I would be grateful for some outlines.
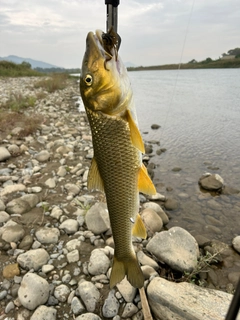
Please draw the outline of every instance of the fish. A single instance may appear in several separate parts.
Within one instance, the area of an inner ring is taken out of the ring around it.
[[[92,133],[93,153],[93,159],[89,170],[87,186],[89,190],[95,189],[105,192],[110,221],[114,242],[114,254],[110,282],[111,289],[126,276],[131,285],[136,288],[142,288],[144,284],[144,277],[132,244],[132,235],[143,238],[147,236],[144,224],[139,215],[139,192],[151,195],[155,194],[156,190],[142,161],[142,155],[145,151],[143,141],[138,126],[131,84],[125,67],[118,53],[118,38],[112,29],[107,33],[97,29],[95,33],[89,32],[86,39],[86,50],[83,58],[80,79],[80,91]]]

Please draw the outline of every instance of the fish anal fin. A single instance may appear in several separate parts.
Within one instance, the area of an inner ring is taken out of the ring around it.
[[[141,192],[148,195],[154,195],[156,194],[156,190],[154,185],[152,181],[147,172],[147,170],[143,163],[139,171],[138,180],[138,186],[139,192]]]
[[[87,186],[89,190],[97,189],[100,191],[104,192],[104,187],[103,182],[98,169],[97,163],[95,158],[93,157],[91,165],[88,176],[88,179]]]
[[[113,265],[110,278],[110,287],[111,289],[120,282],[122,281],[126,274],[128,280],[132,286],[136,288],[140,288],[143,287],[144,283],[144,277],[141,269],[134,251],[131,256],[126,259],[122,260],[118,260],[116,256],[114,256]]]
[[[132,234],[137,237],[139,237],[145,239],[147,238],[147,234],[144,223],[143,222],[139,214],[137,214],[135,223],[134,224],[132,230]]]
[[[137,126],[137,125],[133,119],[132,115],[131,114],[130,110],[126,110],[128,111],[126,112],[128,124],[129,124],[130,132],[132,143],[137,149],[143,153],[145,153],[145,149],[143,141],[139,130]]]

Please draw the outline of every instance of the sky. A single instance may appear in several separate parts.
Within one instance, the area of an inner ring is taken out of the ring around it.
[[[119,53],[124,62],[130,62],[137,66],[159,65],[173,63],[187,62],[193,59],[200,61],[209,57],[216,59],[229,50],[240,46],[240,0],[121,0],[118,9],[118,32],[122,39],[121,47]],[[0,0],[0,57],[12,55],[43,61],[63,68],[80,68],[85,50],[85,40],[88,32],[98,29],[106,30],[106,6],[104,0]]]

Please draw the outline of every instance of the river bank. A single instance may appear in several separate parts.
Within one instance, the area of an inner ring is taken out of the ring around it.
[[[51,319],[70,319],[74,317],[81,319],[102,319],[111,318],[142,319],[140,297],[136,290],[125,282],[110,292],[108,284],[109,270],[113,254],[113,244],[104,195],[99,192],[88,192],[87,187],[87,176],[93,152],[90,131],[85,113],[78,111],[79,88],[76,80],[69,80],[65,89],[50,93],[45,92],[41,99],[40,88],[36,89],[33,85],[39,78],[0,79],[0,97],[6,100],[13,92],[38,97],[33,107],[26,109],[25,113],[29,115],[33,113],[41,116],[41,121],[35,133],[21,137],[22,125],[20,120],[11,132],[1,130],[0,157],[0,277],[1,287],[0,291],[1,319],[42,319],[44,313]],[[200,234],[194,238],[182,228],[171,230],[183,239],[188,239],[187,243],[192,245],[191,250],[182,250],[181,257],[190,269],[181,268],[177,254],[181,247],[178,240],[176,246],[171,246],[173,261],[157,250],[149,243],[157,235],[170,237],[163,230],[169,229],[169,210],[174,209],[164,195],[159,194],[155,199],[148,199],[141,195],[141,210],[143,219],[148,229],[148,240],[134,239],[134,244],[146,278],[146,288],[152,279],[161,277],[170,281],[180,282],[184,281],[196,282],[205,288],[224,291],[227,296],[219,297],[218,303],[225,299],[223,313],[225,313],[239,276],[240,257],[238,251],[239,239],[235,240],[235,249],[227,244],[204,237]],[[148,291],[150,300],[154,304],[155,292],[151,292],[151,287]],[[156,319],[161,319],[157,307],[154,311]],[[188,251],[192,251],[193,256],[185,256]],[[204,262],[201,270],[198,261]]]

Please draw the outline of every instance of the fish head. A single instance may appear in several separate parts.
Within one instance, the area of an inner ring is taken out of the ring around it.
[[[93,111],[100,111],[109,115],[116,115],[125,111],[132,97],[132,92],[129,77],[128,79],[127,71],[117,51],[116,38],[117,34],[114,34],[112,30],[107,34],[98,29],[95,34],[93,32],[89,32],[86,39],[86,49],[82,64],[82,67],[80,79],[80,91],[85,107]]]

